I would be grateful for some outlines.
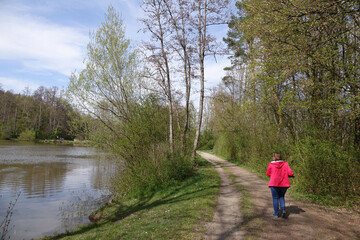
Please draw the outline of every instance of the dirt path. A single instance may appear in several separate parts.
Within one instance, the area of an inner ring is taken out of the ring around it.
[[[250,231],[256,232],[256,239],[360,239],[360,214],[344,210],[340,211],[335,211],[313,204],[304,203],[294,200],[287,193],[286,198],[286,204],[287,218],[275,218],[270,215],[273,213],[271,194],[267,186],[267,181],[261,179],[252,173],[236,165],[208,153],[198,152],[201,156],[211,162],[218,172],[221,179],[220,195],[218,201],[217,210],[214,217],[213,222],[208,225],[208,234],[203,238],[208,239],[245,239],[246,233],[246,227],[241,216],[240,209],[241,200],[240,193],[234,186],[234,182],[245,187],[251,193],[252,201],[256,207],[253,219],[261,219],[262,225]],[[235,182],[230,179],[228,174],[235,176]],[[225,167],[229,171],[224,171]]]

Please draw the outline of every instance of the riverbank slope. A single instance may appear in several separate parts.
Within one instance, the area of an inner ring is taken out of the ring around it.
[[[150,195],[135,199],[126,199],[116,200],[107,206],[96,212],[97,216],[101,219],[96,223],[86,225],[69,232],[55,236],[42,238],[47,240],[64,239],[108,239],[106,240],[116,239],[201,239],[206,231],[205,222],[210,222],[216,207],[216,203],[219,193],[219,177],[216,172],[209,163],[202,159],[196,161],[198,165],[193,176],[180,183],[176,183],[170,184],[165,188]]]

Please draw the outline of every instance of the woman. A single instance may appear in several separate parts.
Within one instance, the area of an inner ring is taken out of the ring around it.
[[[270,179],[268,186],[270,187],[272,195],[274,211],[273,216],[276,217],[281,217],[279,216],[285,217],[286,213],[285,208],[285,194],[287,190],[290,186],[289,177],[293,177],[293,173],[289,166],[287,162],[281,160],[281,156],[280,153],[274,152],[273,155],[273,161],[268,164],[267,173]],[[280,213],[279,210],[279,202],[280,204]]]

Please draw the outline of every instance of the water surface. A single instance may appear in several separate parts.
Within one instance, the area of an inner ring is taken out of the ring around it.
[[[111,174],[114,165],[106,153],[87,147],[79,147],[57,144],[46,144],[24,143],[5,141],[0,141],[0,224],[5,214],[10,202],[15,200],[18,193],[20,193],[12,215],[9,234],[11,240],[39,238],[45,236],[70,230],[79,225],[89,223],[88,215],[106,202],[109,197],[108,187]]]

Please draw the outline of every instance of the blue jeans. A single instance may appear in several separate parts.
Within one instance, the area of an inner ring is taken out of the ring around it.
[[[274,215],[278,215],[279,213],[279,202],[280,204],[280,208],[282,211],[285,210],[285,199],[284,197],[286,192],[288,188],[289,187],[270,187],[271,189],[272,197],[273,201]]]

